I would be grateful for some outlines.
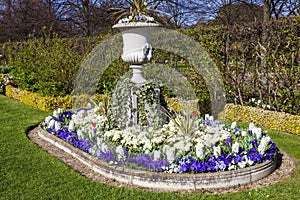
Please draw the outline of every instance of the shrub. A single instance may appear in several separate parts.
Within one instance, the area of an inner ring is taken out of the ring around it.
[[[239,121],[248,123],[252,122],[255,124],[266,128],[284,132],[300,135],[300,116],[286,113],[266,110],[260,108],[256,108],[248,106],[244,106],[231,104],[227,104],[224,111],[221,115],[227,119],[233,121]]]
[[[9,69],[11,70],[11,74],[15,77],[19,84],[19,87],[26,90],[39,93],[43,96],[63,96],[72,93],[75,77],[82,60],[85,56],[100,39],[101,41],[101,36],[92,40],[88,38],[68,38],[64,39],[54,38],[49,42],[45,42],[43,38],[39,39],[30,40],[20,43],[5,43],[2,48],[6,50],[5,54],[8,56]]]

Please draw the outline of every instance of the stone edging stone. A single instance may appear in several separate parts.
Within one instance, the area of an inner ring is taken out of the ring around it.
[[[95,172],[105,177],[122,183],[130,186],[134,186],[151,189],[157,189],[163,191],[193,191],[209,189],[224,188],[244,185],[263,178],[271,174],[276,169],[277,157],[273,160],[264,162],[264,163],[242,169],[222,172],[195,174],[175,174],[161,173],[130,169],[111,165],[92,156],[80,150],[48,132],[43,130],[40,126],[36,128],[39,137],[64,151]]]

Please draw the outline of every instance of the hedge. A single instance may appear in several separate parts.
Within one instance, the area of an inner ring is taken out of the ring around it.
[[[230,104],[226,104],[224,111],[220,115],[220,117],[233,121],[239,121],[248,123],[252,122],[257,125],[265,128],[295,134],[300,135],[300,116],[281,112],[271,111],[253,107]],[[53,110],[58,109],[56,108],[71,109],[72,107],[72,96],[68,95],[63,97],[44,97],[39,94],[31,92],[10,86],[6,86],[6,96],[18,100],[23,103],[33,107],[44,111]],[[175,107],[179,109],[177,100],[172,99],[168,99],[167,102],[170,106]],[[104,95],[98,95],[94,98],[100,101],[104,99]]]
[[[225,108],[222,114],[223,118],[233,121],[239,121],[248,123],[252,122],[257,125],[265,128],[299,135],[300,133],[300,115],[293,115],[288,113],[272,111],[254,107],[237,105],[231,104],[226,104]]]
[[[82,95],[80,96],[75,97],[71,95],[61,96],[56,97],[52,96],[42,96],[41,94],[32,92],[18,88],[13,87],[9,85],[10,86],[6,86],[5,94],[6,96],[17,100],[25,104],[43,111],[55,110],[59,108],[66,109],[72,109],[74,105],[73,106],[73,101],[75,98],[77,103],[81,101],[86,102],[87,102],[87,100],[91,100],[96,103],[101,102],[99,101],[106,103],[108,100],[108,96],[104,94],[96,94],[90,99],[90,97]]]
[[[72,106],[72,97],[71,95],[67,95],[63,97],[43,97],[42,95],[25,90],[22,90],[18,88],[15,88],[11,86],[6,86],[6,88],[5,95],[11,98],[13,98],[25,104],[44,111],[53,110],[58,109],[56,108],[70,109]]]

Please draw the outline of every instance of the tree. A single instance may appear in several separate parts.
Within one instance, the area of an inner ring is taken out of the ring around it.
[[[173,24],[177,28],[190,26],[194,24],[198,21],[202,14],[203,13],[201,1],[191,0],[185,0],[187,1],[179,0],[161,0],[159,1],[152,1],[156,3],[154,4],[153,4],[158,13],[158,17],[162,17],[166,19]]]
[[[11,41],[18,40],[34,36],[42,36],[44,33],[46,27],[50,29],[55,26],[56,18],[55,14],[52,9],[45,1],[35,0],[1,0],[2,5],[1,16],[1,23],[0,27],[2,31],[1,32],[1,42],[11,40]]]
[[[64,20],[72,24],[72,28],[76,31],[77,34],[85,36],[91,36],[96,35],[100,33],[106,33],[110,31],[113,24],[114,24],[115,20],[114,16],[111,13],[112,9],[120,5],[120,0],[110,0],[112,1],[106,0],[67,0],[63,5],[64,12],[65,12],[64,16]]]
[[[264,13],[263,12],[263,7],[255,4],[241,3],[233,3],[235,4],[226,5],[220,8],[217,15],[216,20],[219,23],[229,25],[247,23],[257,21],[262,22]]]

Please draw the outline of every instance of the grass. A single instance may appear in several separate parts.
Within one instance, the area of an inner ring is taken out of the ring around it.
[[[295,159],[297,163],[297,167],[294,174],[281,182],[272,186],[250,191],[243,191],[229,194],[219,195],[213,195],[200,193],[194,194],[162,193],[157,193],[131,189],[120,187],[114,187],[95,182],[81,175],[77,172],[43,150],[27,138],[26,133],[30,127],[34,126],[41,122],[44,118],[50,114],[27,106],[1,95],[0,96],[0,199],[101,199],[185,199],[248,199],[300,199],[300,165],[299,167],[300,152],[298,148],[300,145],[300,137],[298,136],[275,132],[268,132],[280,148],[286,152]]]

